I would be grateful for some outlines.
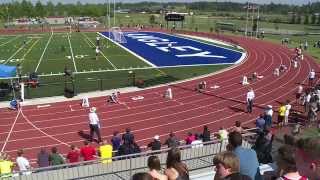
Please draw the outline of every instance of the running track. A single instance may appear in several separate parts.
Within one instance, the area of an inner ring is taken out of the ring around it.
[[[120,100],[123,104],[106,105],[105,98],[94,98],[90,99],[91,106],[95,106],[102,122],[102,134],[104,139],[110,139],[114,130],[124,131],[125,127],[130,127],[135,135],[137,142],[141,145],[145,145],[150,142],[155,134],[160,135],[162,143],[167,137],[168,133],[172,130],[181,138],[185,137],[187,132],[201,132],[204,125],[208,126],[211,132],[216,132],[221,126],[230,127],[239,119],[246,126],[251,127],[256,117],[264,110],[260,107],[269,104],[278,107],[278,102],[288,99],[294,99],[297,83],[306,82],[308,73],[312,67],[319,72],[319,67],[308,55],[296,70],[289,64],[294,52],[282,46],[242,37],[232,37],[232,39],[246,49],[248,53],[246,61],[242,64],[230,70],[203,78],[207,81],[208,86],[219,85],[218,89],[208,88],[205,93],[198,93],[193,90],[200,80],[195,80],[171,85],[175,100],[168,101],[161,97],[166,87],[159,87],[120,95]],[[71,144],[82,146],[83,138],[79,134],[80,130],[88,134],[87,114],[90,110],[81,108],[79,101],[70,101],[51,104],[49,107],[39,109],[35,106],[25,106],[21,112],[9,111],[5,109],[0,109],[0,148],[15,158],[17,149],[24,148],[26,157],[34,162],[40,147],[46,147],[48,151],[52,146],[57,146],[61,153],[67,153]],[[264,78],[249,85],[254,88],[256,95],[254,114],[247,114],[243,112],[247,88],[240,84],[243,75],[250,75],[255,71]],[[281,64],[285,64],[289,70],[277,78],[272,75],[274,69]],[[144,96],[142,101],[132,101],[131,97],[139,95]]]

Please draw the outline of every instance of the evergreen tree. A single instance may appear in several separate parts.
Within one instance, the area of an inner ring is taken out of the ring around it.
[[[304,24],[309,24],[309,14],[305,14],[304,17]]]
[[[313,13],[311,17],[311,24],[316,24],[316,15]]]

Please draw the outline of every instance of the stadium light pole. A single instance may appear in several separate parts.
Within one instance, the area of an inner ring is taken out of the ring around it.
[[[247,2],[246,11],[246,23],[245,32],[245,36],[247,36],[248,28],[248,23],[249,9],[249,2]]]
[[[259,21],[260,17],[259,6],[257,6],[257,20],[256,24],[257,22],[256,33],[256,38],[258,38],[259,28]]]

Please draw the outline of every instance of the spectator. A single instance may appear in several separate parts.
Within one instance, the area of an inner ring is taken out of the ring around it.
[[[40,168],[45,167],[46,167],[50,166],[49,159],[49,152],[48,154],[44,148],[41,148],[41,149],[37,156],[37,161],[38,165]]]
[[[247,92],[246,102],[247,100],[247,113],[252,113],[253,103],[255,96],[255,94],[252,88]]]
[[[265,164],[272,163],[272,158],[271,154],[272,148],[272,140],[269,141],[267,138],[265,133],[264,132],[260,132],[258,136],[254,145],[254,146],[251,148],[255,150],[258,158],[259,163]]]
[[[286,145],[281,147],[278,150],[278,155],[276,161],[278,168],[279,177],[278,180],[307,180],[307,177],[303,176],[302,177],[298,171],[298,169],[296,163],[296,156],[294,148],[291,146]]]
[[[227,140],[228,138],[228,132],[224,127],[220,127],[219,131],[218,132],[219,140],[223,142]]]
[[[233,151],[239,159],[240,161],[240,173],[246,175],[248,175],[253,180],[261,180],[261,177],[259,167],[259,163],[258,161],[256,152],[254,150],[241,147],[242,143],[242,136],[240,133],[236,132],[231,132],[229,135],[229,140],[228,138],[229,144],[229,148],[233,150]]]
[[[99,148],[100,159],[101,158],[102,159],[102,163],[111,163],[112,161],[112,154],[113,148],[112,150],[112,145],[108,144],[108,141],[106,140],[104,140],[101,144]]]
[[[301,139],[297,142],[302,142],[300,147],[298,147],[296,154],[296,161],[299,172],[303,175],[306,176],[312,180],[316,180],[320,179],[320,141],[318,137],[311,137],[313,138]]]
[[[67,157],[66,157],[69,163],[74,163],[79,162],[80,158],[80,154],[79,150],[74,146],[76,145],[72,145],[70,146],[71,150],[72,151],[68,152]]]
[[[239,158],[232,152],[228,151],[217,154],[214,158],[213,160],[216,170],[215,179],[216,179],[217,175],[219,179],[228,180],[251,180],[251,178],[249,176],[240,174],[240,165]]]
[[[195,133],[195,139],[191,144],[193,149],[194,148],[203,147],[203,143],[201,139],[200,138],[198,133]]]
[[[159,150],[161,149],[161,143],[159,137],[159,135],[155,135],[153,141],[148,144],[147,146],[149,149],[150,147],[152,151]]]
[[[119,148],[117,155],[119,156],[132,154],[139,153],[141,152],[140,148],[135,142],[131,142],[128,140],[124,140],[124,142]]]
[[[134,136],[131,132],[131,129],[130,128],[126,128],[126,132],[127,133],[123,134],[122,139],[123,141],[127,141],[131,143],[135,142],[134,141]]]
[[[264,117],[263,119],[264,115],[262,113],[256,121],[256,127],[258,130],[258,132],[263,132],[266,128],[266,123]]]
[[[236,121],[235,124],[235,128],[234,126],[233,131],[237,132],[242,133],[244,132],[243,128],[241,126],[241,122],[240,121]]]
[[[203,142],[207,142],[211,140],[210,134],[211,135],[210,131],[207,126],[204,126],[202,136],[201,134],[201,138]]]
[[[84,148],[83,146],[80,150],[80,154],[83,158],[84,161],[87,161],[94,160],[96,155],[96,149],[92,146],[90,146],[88,141],[84,141]]]
[[[148,173],[154,178],[152,179],[163,180],[168,180],[168,177],[166,175],[162,174],[159,172],[161,168],[160,161],[158,157],[156,156],[150,156],[148,159],[148,165],[149,171]]]
[[[98,139],[98,143],[100,143],[102,141],[101,138],[100,130],[101,126],[100,128],[100,123],[99,118],[96,112],[96,108],[95,107],[91,107],[93,108],[90,108],[90,112],[88,116],[89,116],[89,121],[90,135],[90,139],[91,143],[93,141],[93,137],[94,133],[96,134]]]
[[[181,161],[181,154],[179,149],[177,148],[173,148],[169,150],[166,162],[167,169],[165,170],[165,174],[168,178],[170,180],[177,180],[175,179],[184,180],[189,180],[189,172],[187,166],[182,162]]]
[[[290,100],[287,100],[286,103],[285,108],[286,108],[285,112],[284,125],[288,125],[289,120],[289,116],[291,108],[292,107],[290,103]]]
[[[264,115],[265,125],[267,129],[272,127],[272,122],[273,110],[271,105],[268,105],[265,111],[265,117]]]
[[[166,145],[170,148],[173,147],[177,147],[181,144],[180,143],[178,139],[173,132],[170,132],[169,137],[165,142],[164,145]]]
[[[120,135],[118,131],[116,131],[113,133],[113,137],[111,139],[112,144],[114,152],[115,150],[116,152],[119,148],[121,144],[121,139]]]
[[[185,140],[185,141],[187,145],[193,143],[191,142],[195,140],[195,136],[190,132],[188,132],[187,136]]]
[[[286,108],[284,104],[282,102],[281,104],[278,111],[278,127],[281,128],[283,126],[285,115]]]
[[[29,162],[24,156],[23,158],[23,154],[24,154],[22,149],[20,150],[18,150],[17,155],[18,157],[16,158],[16,162],[18,166],[20,171],[23,171],[23,174],[25,174],[27,170],[31,169],[31,167]]]
[[[51,152],[50,156],[49,154],[49,159],[50,165],[56,166],[54,165],[60,165],[65,163],[64,159],[61,154],[58,153],[58,151],[57,147],[52,147]]]
[[[14,164],[11,160],[10,162],[9,156],[6,154],[2,152],[1,154],[0,152],[0,179],[4,178],[8,178],[12,176],[12,171]]]
[[[153,177],[148,173],[143,172],[139,172],[139,173],[134,174],[131,178],[130,180],[153,180]]]

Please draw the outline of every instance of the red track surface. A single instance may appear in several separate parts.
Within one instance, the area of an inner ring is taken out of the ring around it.
[[[247,88],[240,84],[243,75],[247,75],[257,72],[265,77],[251,84],[256,94],[255,105],[270,105],[278,107],[277,101],[283,101],[288,98],[293,100],[297,83],[305,82],[311,67],[319,72],[319,67],[310,57],[306,57],[296,70],[290,65],[290,59],[294,55],[293,51],[281,46],[261,41],[237,37],[231,38],[247,50],[248,54],[247,60],[241,65],[231,70],[204,78],[207,82],[208,86],[219,85],[218,89],[208,88],[206,93],[198,93],[193,90],[200,80],[195,80],[171,85],[175,99],[170,101],[161,97],[166,87],[154,88],[120,95],[120,100],[124,104],[106,105],[105,98],[90,98],[91,105],[96,107],[102,122],[102,134],[104,139],[110,139],[114,130],[123,132],[125,128],[130,127],[135,135],[137,141],[140,145],[144,145],[151,141],[152,137],[156,134],[160,135],[162,142],[172,129],[180,138],[185,137],[187,132],[201,132],[203,125],[207,125],[212,132],[217,131],[220,126],[231,127],[237,119],[251,127],[254,120],[263,110],[258,106],[254,107],[254,114],[244,114],[245,104],[244,105]],[[24,148],[27,158],[34,160],[40,147],[45,147],[49,150],[53,146],[57,146],[61,153],[68,153],[69,145],[74,144],[81,147],[83,139],[78,132],[82,131],[88,135],[88,109],[83,109],[78,101],[68,101],[70,102],[53,103],[48,108],[38,108],[34,106],[25,106],[20,114],[6,109],[0,109],[0,147],[10,154],[14,156],[17,149]],[[281,64],[285,64],[289,70],[277,78],[272,75],[274,69]],[[130,98],[138,95],[145,96],[142,101],[134,101]],[[70,104],[73,110],[69,108]]]

